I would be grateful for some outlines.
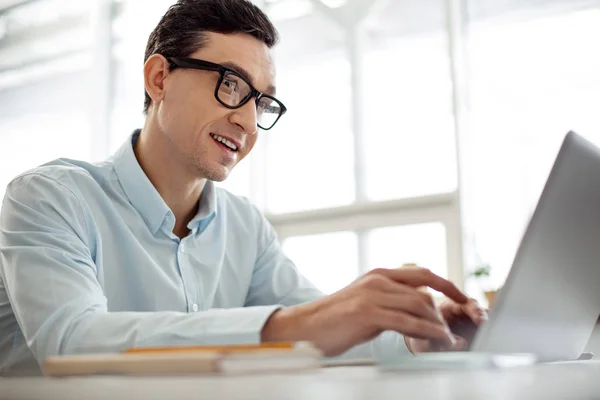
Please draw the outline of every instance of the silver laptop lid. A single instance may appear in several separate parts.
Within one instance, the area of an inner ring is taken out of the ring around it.
[[[470,350],[477,351],[510,353],[517,352],[536,353],[541,360],[560,360],[577,358],[584,349],[600,313],[600,149],[573,132],[569,132],[564,141],[518,249],[509,275],[499,294],[494,308],[490,313],[490,319],[478,331]]]

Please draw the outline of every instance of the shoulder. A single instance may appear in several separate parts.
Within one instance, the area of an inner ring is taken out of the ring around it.
[[[219,207],[218,212],[226,215],[227,224],[236,231],[241,232],[248,232],[262,242],[270,242],[276,239],[276,235],[272,226],[262,211],[246,197],[233,194],[222,188],[217,188],[217,195]]]
[[[235,221],[245,224],[260,225],[263,221],[264,217],[263,214],[256,205],[251,202],[247,197],[234,194],[225,189],[215,186],[218,206],[218,211],[227,215],[228,220],[234,219]]]
[[[106,167],[68,159],[59,159],[21,173],[7,185],[2,208],[12,209],[12,212],[24,212],[28,210],[46,213],[48,212],[57,213],[68,219],[75,217],[80,220],[84,219],[86,207],[86,198],[91,195],[95,195],[100,187],[102,181],[107,176]]]
[[[78,197],[77,192],[89,185],[98,183],[92,175],[90,171],[97,167],[90,164],[73,160],[63,159],[59,159],[29,170],[22,173],[13,179],[9,184],[7,188],[7,193],[15,193],[30,194],[43,192],[48,195],[71,193],[73,196]]]
[[[88,214],[79,194],[80,184],[90,179],[85,170],[76,166],[60,165],[45,165],[27,171],[14,178],[8,185],[4,196],[0,213],[0,230],[17,230],[25,232],[33,231],[58,234],[61,229],[67,228],[73,231],[81,238],[87,237],[89,222]]]

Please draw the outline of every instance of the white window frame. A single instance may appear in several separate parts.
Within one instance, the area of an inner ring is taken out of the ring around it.
[[[392,226],[401,226],[434,222],[439,222],[443,224],[446,230],[446,255],[449,279],[462,287],[462,273],[461,226],[457,210],[458,200],[457,192],[385,201],[355,203],[347,206],[281,214],[266,214],[277,232],[281,241],[293,236],[306,235],[313,235],[341,231],[353,231],[358,233],[359,249],[359,271],[364,274],[369,269],[364,252],[365,240],[364,233],[373,229]]]
[[[360,103],[363,82],[362,65],[365,33],[363,23],[368,16],[390,0],[377,0],[369,2],[362,0],[349,0],[347,4],[334,10],[318,0],[310,0],[316,10],[328,18],[345,32],[347,50],[351,71],[351,82],[355,173],[356,202],[345,206],[278,214],[267,214],[268,219],[274,227],[282,242],[289,237],[343,231],[355,231],[358,236],[359,272],[364,273],[370,269],[366,255],[366,232],[376,228],[438,222],[444,225],[446,232],[446,257],[449,279],[462,289],[464,285],[464,272],[466,244],[464,229],[461,169],[457,164],[458,186],[455,192],[384,201],[368,201],[365,190],[365,162],[362,150],[365,139],[362,107]],[[463,121],[466,93],[463,62],[464,52],[463,34],[466,21],[462,0],[446,0],[446,27],[449,40],[448,52],[450,59],[453,93],[452,100],[455,118],[455,132],[458,163],[463,164],[459,153],[463,145],[459,139],[466,127]]]
[[[454,192],[398,200],[371,202],[366,198],[364,179],[364,156],[360,150],[364,141],[363,116],[360,104],[362,77],[361,70],[364,36],[364,22],[368,16],[391,0],[348,0],[347,4],[338,8],[330,8],[319,0],[310,0],[315,10],[326,17],[345,33],[347,50],[352,72],[352,105],[356,192],[356,202],[347,206],[281,214],[266,214],[282,240],[294,236],[349,230],[357,233],[359,240],[359,265],[362,273],[368,269],[365,249],[366,231],[380,227],[418,224],[436,221],[444,224],[446,231],[447,262],[449,278],[463,288],[464,266],[471,266],[475,253],[471,246],[473,236],[468,216],[463,210],[468,209],[473,199],[467,196],[469,183],[468,174],[475,167],[470,161],[467,149],[471,134],[465,117],[468,104],[464,41],[467,27],[467,0],[443,0],[446,7],[446,24],[453,92],[452,102],[455,121],[454,131],[456,140],[458,186]],[[110,139],[110,122],[114,97],[114,71],[113,48],[116,40],[113,36],[113,20],[121,13],[123,4],[114,0],[95,0],[91,26],[94,31],[94,45],[90,52],[95,76],[93,90],[95,102],[90,112],[93,129],[91,154],[93,159],[100,159],[108,156]],[[264,146],[258,145],[251,165],[253,180],[250,196],[257,205],[264,206],[266,192],[265,179]],[[5,46],[30,38],[47,35],[66,25],[62,23],[44,26],[9,37],[0,38]],[[12,9],[38,0],[10,0],[0,10],[0,16]],[[576,7],[583,8],[597,6],[599,0],[579,0]],[[474,16],[480,18],[493,17],[487,14]],[[81,68],[88,68],[89,62],[81,63]],[[267,2],[256,0],[259,5],[266,6]],[[322,47],[332,43],[314,43]],[[501,11],[493,9],[488,14]],[[25,76],[15,81],[25,81]],[[83,23],[84,19],[71,22]]]
[[[366,231],[382,227],[440,222],[446,227],[446,240],[448,276],[458,287],[463,287],[464,221],[461,211],[463,207],[461,169],[458,170],[458,188],[455,192],[418,197],[385,201],[368,201],[365,188],[365,161],[362,151],[364,140],[363,114],[360,102],[363,82],[362,65],[365,38],[364,23],[367,17],[390,0],[348,0],[347,4],[338,8],[330,8],[319,0],[310,0],[316,10],[324,15],[345,32],[347,51],[351,67],[352,107],[356,190],[355,194],[356,202],[346,206],[290,213],[267,215],[282,240],[294,236],[349,230],[358,233],[358,251],[360,272],[368,271],[366,256]],[[109,153],[110,141],[110,122],[114,97],[114,69],[112,23],[121,10],[121,4],[111,0],[94,0],[94,11],[92,15],[94,38],[92,56],[95,80],[94,89],[95,104],[90,113],[93,129],[91,154],[94,160],[102,159]],[[461,58],[464,21],[461,16],[464,6],[461,0],[445,0],[447,7],[447,27],[450,44],[448,48],[454,86],[453,105],[456,118],[455,130],[457,141],[457,150],[460,154],[460,139],[465,129],[460,117],[464,109],[465,88],[460,82],[464,82]],[[251,168],[253,177],[251,199],[260,206],[265,204],[264,147],[259,145],[255,150],[258,156],[253,158]],[[456,159],[463,165],[463,156]]]

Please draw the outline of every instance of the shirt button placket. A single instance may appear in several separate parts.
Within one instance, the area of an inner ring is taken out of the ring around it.
[[[188,301],[192,300],[191,299],[188,293],[188,286],[185,281],[188,273],[188,267],[186,264],[186,258],[182,255],[186,253],[186,248],[185,244],[182,240],[179,245],[179,250],[180,254],[179,258],[180,268],[182,275],[183,280],[184,278],[184,287],[186,287],[186,297],[188,297]],[[199,310],[199,306],[197,303],[193,303],[190,308],[192,312],[196,312]]]

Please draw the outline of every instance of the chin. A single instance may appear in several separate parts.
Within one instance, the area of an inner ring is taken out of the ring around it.
[[[225,181],[228,176],[218,175],[216,176],[210,176],[206,178],[214,182],[221,182]]]
[[[232,168],[223,166],[220,166],[216,168],[200,168],[199,171],[202,176],[209,180],[217,182],[221,182],[227,179],[230,173]]]

